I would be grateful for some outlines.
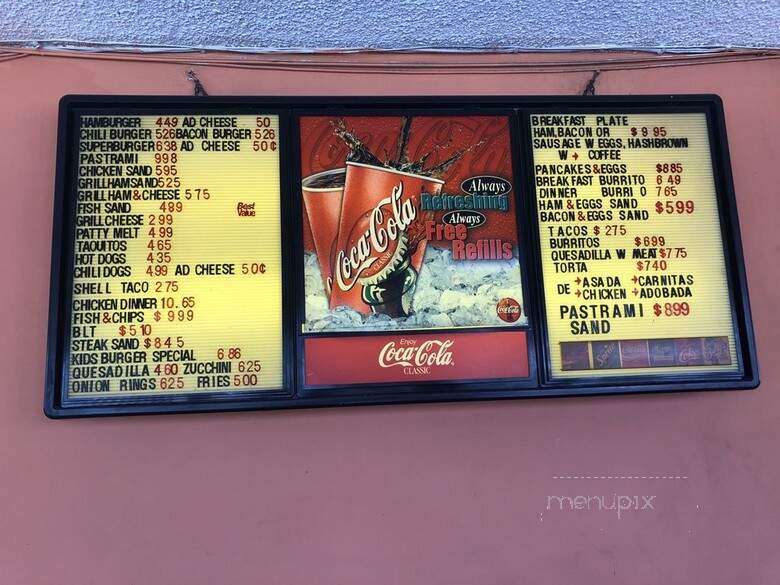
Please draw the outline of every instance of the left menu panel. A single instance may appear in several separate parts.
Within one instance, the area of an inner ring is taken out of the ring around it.
[[[112,115],[81,113],[76,118],[77,143],[71,188],[67,195],[74,219],[72,271],[69,335],[63,371],[63,394],[69,399],[129,395],[161,395],[191,393],[280,390],[284,387],[279,135],[279,116],[261,114],[196,114],[185,112],[178,115]]]

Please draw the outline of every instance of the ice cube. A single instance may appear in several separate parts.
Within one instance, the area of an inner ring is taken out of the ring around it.
[[[435,314],[430,317],[429,322],[433,327],[447,328],[453,326],[453,322],[447,314]]]

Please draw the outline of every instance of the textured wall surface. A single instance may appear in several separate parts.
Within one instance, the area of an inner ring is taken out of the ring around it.
[[[780,383],[778,285],[780,150],[780,77],[776,60],[604,72],[597,82],[597,94],[719,93],[724,102],[762,380],[757,390],[311,410],[51,421],[42,413],[58,100],[65,93],[192,94],[185,64],[81,58],[44,53],[0,61],[0,195],[3,204],[0,216],[0,364],[0,585],[777,585],[780,572],[780,464]],[[196,70],[211,95],[396,94],[579,94],[591,73],[458,73],[315,72],[302,66],[275,71],[202,66]],[[633,510],[618,518],[613,510],[546,508],[549,496],[603,496],[608,502],[614,495],[655,497],[653,509]],[[362,54],[348,59],[367,63],[376,57]],[[523,63],[537,58],[521,54],[511,60]],[[668,477],[625,480],[618,475]]]
[[[192,2],[184,0],[0,0],[0,42],[68,42],[154,46],[307,49],[326,48],[519,48],[596,47],[681,48],[737,46],[754,47],[780,46],[780,2],[776,0],[605,0],[525,0],[413,0],[346,2],[342,0],[203,0]]]

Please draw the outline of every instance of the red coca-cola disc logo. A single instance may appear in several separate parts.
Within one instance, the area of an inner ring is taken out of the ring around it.
[[[496,307],[497,314],[499,318],[506,322],[512,323],[517,321],[521,315],[521,308],[519,303],[514,298],[506,297],[499,300]]]

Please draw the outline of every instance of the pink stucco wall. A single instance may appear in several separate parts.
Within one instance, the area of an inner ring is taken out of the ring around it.
[[[281,584],[457,584],[576,583],[752,585],[778,582],[780,494],[780,360],[775,356],[780,325],[776,289],[780,274],[780,116],[780,60],[605,72],[596,84],[598,93],[719,93],[724,100],[763,383],[757,391],[559,399],[245,413],[48,421],[42,413],[57,101],[65,93],[189,94],[184,65],[103,61],[33,56],[0,62],[0,323],[0,372],[0,585]],[[570,94],[580,91],[590,74],[525,74],[509,72],[425,75],[259,70],[197,67],[210,94],[388,94],[469,93]],[[623,512],[547,509],[549,495],[655,496],[650,509]],[[688,479],[554,479],[560,476],[681,476]],[[363,64],[377,57],[351,57]]]

